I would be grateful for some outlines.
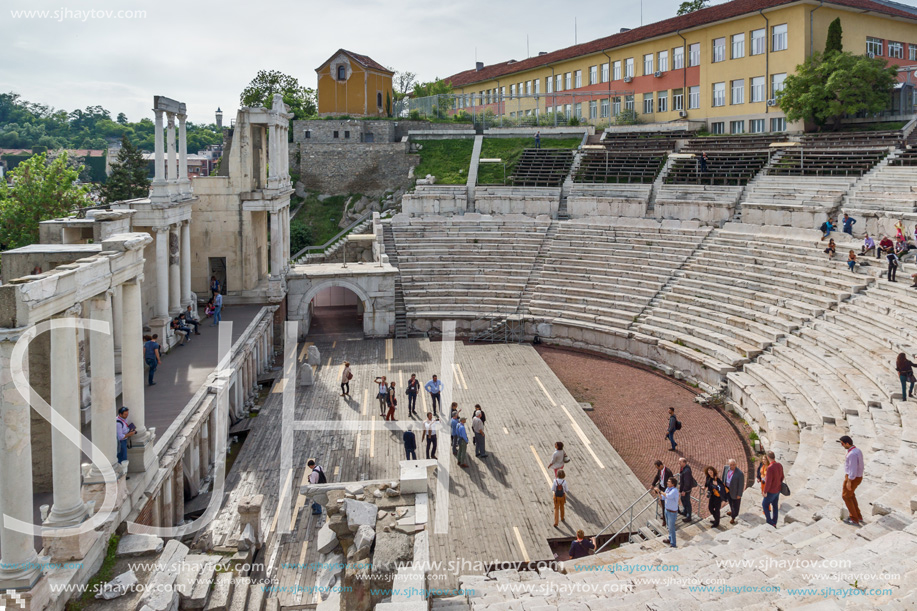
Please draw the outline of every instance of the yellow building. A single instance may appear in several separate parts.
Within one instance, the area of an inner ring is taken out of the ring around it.
[[[317,69],[318,115],[385,116],[390,114],[394,99],[392,84],[393,72],[367,56],[340,49]]]
[[[457,94],[462,94],[456,106],[469,112],[487,112],[517,118],[553,112],[602,125],[625,109],[635,110],[645,122],[662,122],[685,119],[705,122],[713,133],[754,133],[788,130],[785,118],[774,98],[786,79],[812,52],[823,51],[829,24],[838,16],[842,22],[844,50],[856,53],[870,52],[898,66],[917,66],[917,8],[880,3],[872,0],[737,0],[520,61],[511,60],[458,73],[448,78]],[[801,130],[801,124],[788,126],[792,130]]]

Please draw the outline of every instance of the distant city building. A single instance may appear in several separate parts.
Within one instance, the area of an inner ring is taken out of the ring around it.
[[[340,49],[317,69],[318,115],[385,116],[391,112],[394,101],[392,82],[393,72],[367,56]]]

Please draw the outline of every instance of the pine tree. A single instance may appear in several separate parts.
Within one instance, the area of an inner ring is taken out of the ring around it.
[[[825,55],[834,51],[843,52],[842,37],[842,28],[840,18],[838,17],[830,23],[827,33],[827,37],[825,49]]]
[[[106,182],[101,188],[102,199],[107,204],[118,201],[148,196],[150,186],[148,164],[143,158],[142,152],[130,142],[127,136],[122,136],[122,145],[117,157],[117,162],[112,165],[112,171]]]

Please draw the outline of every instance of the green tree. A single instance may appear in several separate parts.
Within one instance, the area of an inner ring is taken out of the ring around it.
[[[114,202],[148,196],[150,184],[148,177],[148,165],[140,150],[133,145],[127,137],[123,136],[121,142],[122,144],[117,156],[117,161],[112,166],[111,173],[106,182],[101,188],[102,201],[107,204]]]
[[[414,98],[420,98],[434,96],[441,96],[436,99],[432,108],[433,115],[439,117],[445,117],[452,108],[452,95],[453,90],[450,83],[437,77],[434,81],[423,83],[415,83],[413,93]]]
[[[317,115],[317,108],[314,90],[301,86],[296,78],[277,71],[260,70],[255,77],[243,91],[240,97],[241,104],[248,107],[260,105],[268,108],[272,107],[274,94],[279,93],[283,96],[283,101],[289,108],[295,119],[303,119]]]
[[[707,7],[708,0],[686,0],[680,4],[677,14],[679,16],[700,10]]]
[[[827,55],[831,52],[835,51],[839,52],[843,52],[841,19],[838,17],[830,23],[827,33],[827,36],[825,50],[825,55]]]
[[[897,80],[897,66],[886,67],[883,59],[857,55],[847,52],[833,52],[826,55],[816,53],[795,69],[796,73],[787,77],[783,90],[777,94],[778,103],[789,121],[803,120],[822,129],[827,126],[837,130],[843,117],[863,112],[870,113],[880,112],[888,107],[890,100],[889,95]]]
[[[398,71],[393,75],[394,99],[399,102],[402,99],[413,90],[416,83],[416,74],[408,71]]]
[[[122,125],[126,125],[128,124],[128,120],[126,115],[122,112],[117,115],[117,120],[116,118],[117,123]]]
[[[0,245],[6,249],[21,247],[38,242],[39,222],[66,215],[71,211],[87,204],[89,187],[76,184],[79,171],[69,167],[67,156],[64,152],[49,162],[44,154],[39,154],[21,163],[11,172],[12,186],[0,180]]]

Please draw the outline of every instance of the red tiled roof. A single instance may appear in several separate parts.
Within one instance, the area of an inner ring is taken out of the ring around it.
[[[717,5],[588,42],[564,48],[545,54],[519,61],[509,61],[487,66],[480,71],[473,69],[460,72],[445,79],[456,88],[543,66],[557,62],[595,53],[652,38],[713,23],[770,8],[793,3],[799,0],[734,0]],[[915,20],[917,16],[912,13],[870,0],[827,0],[826,4],[855,8]]]
[[[345,53],[365,67],[385,72],[389,74],[393,74],[393,72],[380,64],[368,56],[359,54],[343,49],[339,49],[315,71],[319,71],[323,67],[335,56],[339,53]]]

